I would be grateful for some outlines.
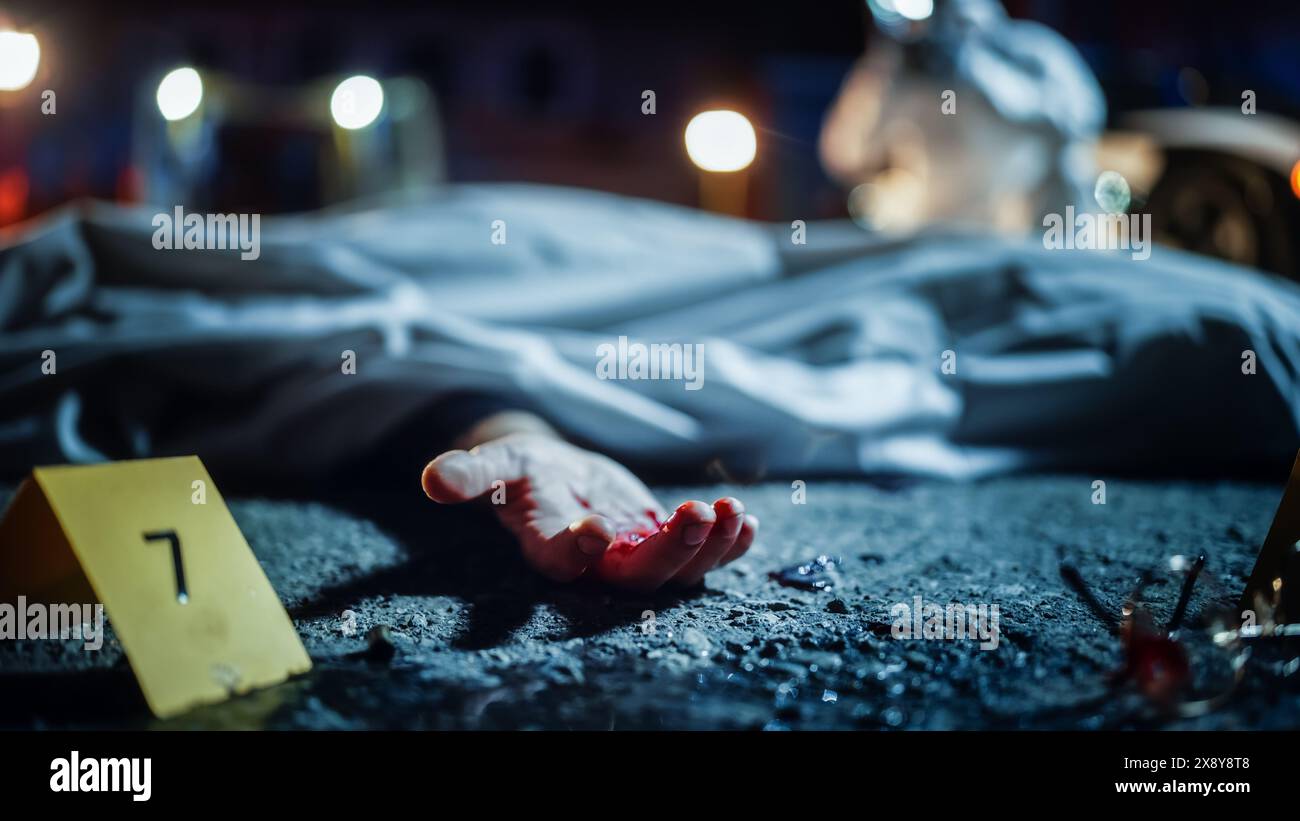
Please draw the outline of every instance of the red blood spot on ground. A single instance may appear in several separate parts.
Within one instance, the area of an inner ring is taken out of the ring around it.
[[[1130,628],[1126,667],[1122,674],[1132,679],[1139,689],[1150,698],[1158,702],[1169,702],[1187,684],[1189,677],[1189,663],[1186,652],[1178,642],[1164,636],[1139,629]]]

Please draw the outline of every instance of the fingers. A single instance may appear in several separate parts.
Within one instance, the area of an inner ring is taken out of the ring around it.
[[[737,537],[733,546],[723,558],[718,566],[727,564],[739,558],[750,548],[756,536],[760,522],[755,516],[746,514],[741,530]]]
[[[589,515],[573,523],[546,540],[526,540],[523,544],[524,557],[536,570],[554,581],[567,582],[577,579],[595,562],[599,561],[616,535],[616,529],[608,519],[599,515]]]
[[[508,444],[493,442],[471,451],[453,450],[441,454],[426,466],[422,475],[422,485],[429,498],[442,504],[454,504],[472,500],[489,492],[496,481],[512,482],[522,477],[521,462]]]
[[[708,538],[694,557],[672,578],[675,583],[687,586],[698,584],[707,572],[717,566],[731,550],[744,525],[745,519],[744,508],[740,501],[732,497],[725,497],[716,501],[713,507],[716,517],[716,522]]]
[[[690,501],[680,506],[660,530],[644,540],[625,549],[616,549],[607,552],[597,568],[600,577],[607,582],[637,590],[650,591],[662,586],[692,560],[707,540],[716,520],[715,510],[701,501]]]

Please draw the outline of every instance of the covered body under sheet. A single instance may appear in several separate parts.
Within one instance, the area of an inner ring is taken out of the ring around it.
[[[449,395],[484,394],[540,412],[569,436],[631,463],[694,470],[715,461],[737,475],[811,476],[898,473],[965,478],[1025,469],[1162,470],[1177,474],[1248,471],[1290,464],[1300,439],[1300,288],[1262,274],[1159,247],[1143,262],[1120,252],[1067,251],[985,237],[925,234],[902,241],[873,238],[848,224],[810,224],[805,246],[791,245],[789,230],[598,193],[519,185],[456,186],[422,200],[351,212],[262,220],[261,257],[245,261],[234,251],[154,250],[152,212],[90,207],[36,224],[0,251],[0,469],[13,476],[42,463],[198,452],[215,471],[307,477],[329,471],[360,457]],[[682,380],[605,380],[597,377],[598,347],[623,335],[636,342],[704,344],[702,389],[689,391]],[[355,351],[356,373],[343,373],[343,351]],[[492,243],[495,220],[504,221],[505,244]],[[1253,351],[1257,372],[1243,373],[1245,351]]]

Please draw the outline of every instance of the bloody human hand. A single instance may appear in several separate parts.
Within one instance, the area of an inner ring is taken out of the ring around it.
[[[699,501],[685,501],[669,517],[642,482],[616,461],[541,433],[513,433],[486,442],[469,450],[451,450],[437,457],[425,468],[421,482],[427,495],[436,502],[450,504],[498,495],[494,508],[500,521],[517,538],[525,559],[538,571],[559,582],[586,576],[631,589],[649,592],[667,583],[687,585],[698,583],[709,570],[740,557],[752,543],[758,523],[735,498],[724,497],[711,506]]]

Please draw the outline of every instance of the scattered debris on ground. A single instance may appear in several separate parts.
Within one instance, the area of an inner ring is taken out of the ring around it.
[[[1027,477],[964,485],[911,483],[892,488],[856,483],[808,482],[805,504],[792,504],[788,484],[659,490],[664,501],[734,495],[763,520],[759,543],[743,560],[709,576],[700,590],[639,595],[548,583],[527,570],[485,511],[440,509],[416,499],[323,504],[257,500],[233,500],[231,509],[297,625],[316,667],[296,680],[162,723],[150,720],[112,636],[98,654],[61,642],[0,642],[0,727],[540,728],[931,729],[1177,727],[1181,728],[1300,728],[1300,679],[1295,648],[1257,650],[1244,681],[1219,706],[1198,717],[1184,717],[1113,681],[1125,662],[1124,647],[1060,576],[1060,557],[1067,554],[1104,607],[1116,613],[1145,572],[1148,609],[1167,619],[1179,594],[1179,577],[1168,570],[1172,556],[1209,557],[1183,619],[1194,690],[1203,695],[1223,691],[1229,660],[1207,640],[1201,615],[1234,604],[1277,505],[1281,487],[1245,483],[1109,482],[1107,505],[1092,505],[1091,478]],[[1000,635],[995,650],[969,639],[895,638],[893,607],[918,603],[998,606]]]

